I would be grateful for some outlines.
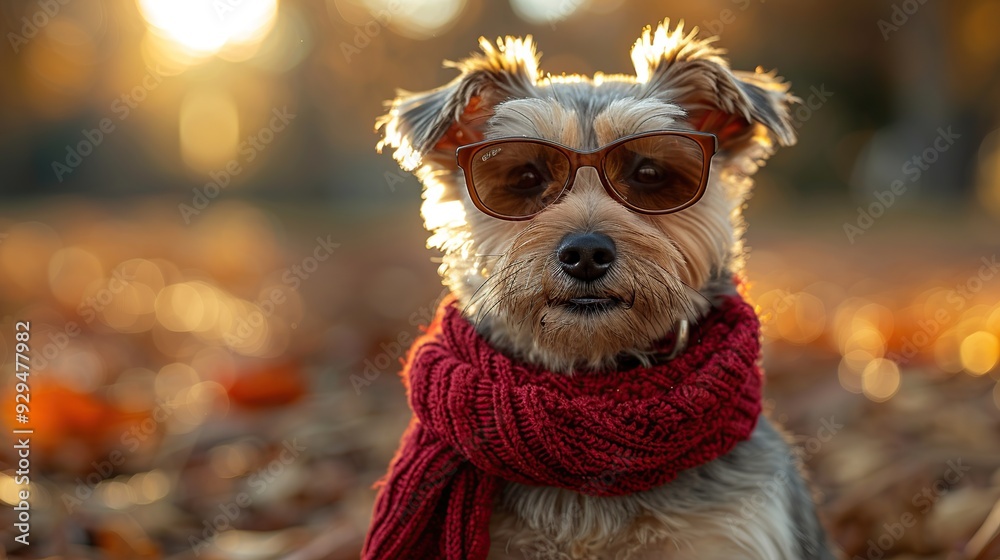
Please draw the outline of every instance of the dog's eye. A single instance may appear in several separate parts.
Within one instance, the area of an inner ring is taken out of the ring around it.
[[[518,191],[530,191],[543,187],[546,181],[541,171],[533,164],[526,164],[511,170],[508,176],[508,187],[513,190]]]
[[[669,177],[668,172],[648,159],[640,163],[632,174],[631,181],[637,185],[650,187],[655,186],[661,186],[668,181]]]

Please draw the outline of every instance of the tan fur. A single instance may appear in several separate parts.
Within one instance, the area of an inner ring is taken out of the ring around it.
[[[530,361],[541,363],[554,370],[597,369],[609,366],[622,352],[641,356],[651,343],[667,334],[680,319],[695,320],[708,303],[697,292],[715,272],[729,269],[737,208],[741,200],[729,198],[714,176],[702,201],[684,212],[658,218],[634,214],[608,196],[592,168],[580,171],[569,194],[525,225],[480,218],[472,223],[474,246],[479,254],[502,256],[485,265],[484,287],[473,295],[458,295],[473,317],[488,312],[491,327],[485,332],[494,343]],[[553,101],[531,100],[513,100],[499,107],[488,137],[529,136],[558,141],[572,148],[581,148],[575,113],[561,108]],[[612,236],[617,246],[620,266],[595,286],[580,287],[560,271],[552,250],[567,231],[596,231]],[[684,126],[675,120],[684,114],[679,107],[651,99],[613,102],[594,119],[594,131],[601,146],[629,134]],[[609,314],[584,321],[549,302],[592,293],[612,294],[631,305],[628,312]],[[462,269],[454,266],[449,271],[465,275]],[[467,204],[464,212],[477,212]]]
[[[608,75],[553,77],[542,74],[531,39],[480,40],[482,52],[452,65],[462,73],[451,83],[426,93],[401,94],[378,124],[385,136],[379,147],[395,146],[395,157],[405,169],[414,170],[425,186],[422,213],[430,235],[428,246],[442,250],[441,275],[481,334],[511,356],[573,375],[594,375],[628,355],[645,361],[651,344],[670,332],[680,320],[697,321],[709,307],[713,294],[732,289],[731,277],[742,269],[742,208],[751,186],[750,177],[778,145],[795,142],[787,105],[795,101],[782,81],[773,74],[732,72],[715,46],[665,22],[654,31],[649,27],[632,48],[635,76]],[[753,436],[724,458],[683,473],[677,481],[645,493],[604,499],[559,489],[508,485],[497,505],[491,529],[494,546],[489,559],[648,560],[827,558],[823,541],[809,499],[787,445],[764,418]],[[561,199],[527,222],[509,222],[486,216],[472,204],[454,158],[455,146],[485,138],[528,137],[545,139],[579,150],[593,150],[630,134],[667,129],[695,129],[718,134],[720,143],[705,195],[696,205],[671,215],[649,216],[631,212],[607,195],[594,169],[584,167]],[[569,232],[600,232],[614,239],[618,256],[607,275],[584,286],[561,271],[554,249]],[[605,313],[583,316],[570,312],[559,302],[592,294],[615,298],[623,304]],[[788,477],[764,493],[776,473]],[[746,512],[746,499],[759,504],[751,515]]]

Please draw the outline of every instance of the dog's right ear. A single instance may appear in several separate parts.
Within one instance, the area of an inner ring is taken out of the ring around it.
[[[531,96],[539,75],[537,55],[531,37],[525,39],[509,37],[498,39],[495,46],[484,38],[480,38],[481,53],[477,53],[459,62],[446,62],[445,65],[459,69],[462,73],[449,83],[436,89],[419,93],[400,91],[396,99],[388,104],[389,112],[376,120],[376,130],[383,136],[376,146],[380,153],[385,145],[395,149],[394,156],[404,170],[412,171],[423,164],[432,163],[444,168],[452,169],[456,167],[455,152],[459,146],[483,140],[483,133],[496,105],[508,99]]]

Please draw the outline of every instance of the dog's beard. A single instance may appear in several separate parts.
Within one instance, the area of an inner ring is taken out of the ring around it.
[[[486,338],[520,358],[560,372],[612,369],[624,354],[646,362],[651,345],[675,329],[680,320],[696,321],[710,304],[697,288],[705,284],[713,269],[718,269],[722,256],[711,247],[732,243],[728,238],[712,244],[711,227],[699,222],[698,214],[714,211],[709,207],[690,213],[685,220],[638,217],[607,198],[599,211],[587,207],[587,214],[599,230],[607,233],[615,242],[618,254],[608,273],[595,281],[581,282],[562,272],[554,249],[565,234],[581,226],[572,221],[573,201],[564,208],[552,208],[523,225],[489,223],[486,228],[496,239],[480,239],[477,247],[490,257],[475,274],[479,280],[474,292],[463,299],[470,318]],[[461,263],[451,261],[452,273],[461,272]],[[685,227],[700,234],[691,236]],[[717,222],[726,224],[728,216]],[[593,221],[595,213],[603,217]]]
[[[483,297],[478,312],[492,316],[493,322],[488,336],[507,339],[513,350],[529,361],[542,363],[554,371],[595,370],[610,368],[622,354],[629,354],[643,360],[652,342],[664,336],[673,329],[677,320],[696,316],[696,293],[661,264],[636,256],[619,254],[620,270],[610,273],[600,280],[586,285],[566,280],[552,256],[514,257],[486,282],[497,286]]]

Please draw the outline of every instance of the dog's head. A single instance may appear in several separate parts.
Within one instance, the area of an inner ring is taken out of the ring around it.
[[[479,42],[483,51],[453,65],[461,74],[450,83],[425,93],[401,93],[377,124],[383,135],[378,147],[390,146],[402,168],[414,172],[425,186],[422,214],[431,236],[428,244],[444,252],[441,275],[485,336],[515,356],[560,371],[609,367],[622,353],[640,357],[682,319],[696,321],[709,304],[707,295],[730,286],[742,260],[740,211],[749,191],[750,177],[777,146],[795,143],[789,107],[795,100],[784,83],[772,73],[732,71],[712,43],[665,22],[654,30],[647,28],[631,49],[636,75],[552,76],[540,73],[532,38]],[[464,170],[457,165],[456,148],[497,138],[522,140],[464,149]],[[670,132],[626,141],[623,151],[621,139],[661,131]],[[660,193],[643,202],[643,187]]]

